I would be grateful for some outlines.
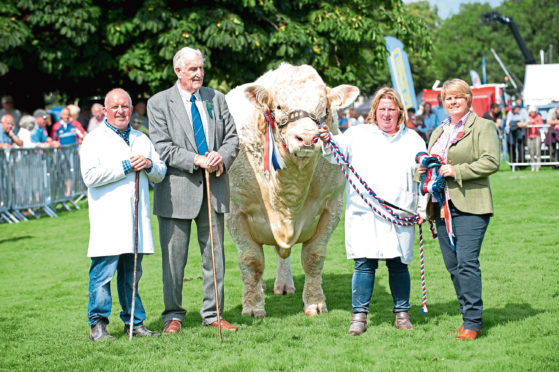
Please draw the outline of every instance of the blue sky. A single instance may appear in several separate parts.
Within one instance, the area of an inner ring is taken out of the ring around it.
[[[488,3],[494,8],[498,6],[503,3],[503,0],[429,0],[430,6],[436,5],[438,8],[438,15],[443,19],[444,19],[453,14],[457,14],[462,3]],[[404,3],[408,3],[413,2],[418,0],[404,0]]]

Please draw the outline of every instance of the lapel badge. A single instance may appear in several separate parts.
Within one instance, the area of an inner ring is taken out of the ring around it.
[[[214,118],[213,113],[213,106],[212,102],[208,101],[206,101],[207,112],[212,120]]]

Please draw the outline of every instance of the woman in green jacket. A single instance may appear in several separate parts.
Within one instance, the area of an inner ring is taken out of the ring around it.
[[[463,323],[457,331],[457,340],[478,338],[483,327],[482,316],[483,303],[481,296],[482,287],[480,266],[478,260],[484,235],[493,212],[492,198],[489,181],[489,176],[498,170],[500,161],[498,136],[494,123],[479,117],[471,110],[472,93],[468,84],[459,78],[444,82],[441,94],[444,106],[450,117],[443,121],[430,137],[428,154],[441,156],[443,161],[438,173],[446,179],[445,196],[447,207],[446,222],[442,204],[432,203],[439,242],[445,264],[454,285],[463,319]],[[419,169],[420,174],[427,170],[421,165]],[[433,197],[432,202],[437,202]]]

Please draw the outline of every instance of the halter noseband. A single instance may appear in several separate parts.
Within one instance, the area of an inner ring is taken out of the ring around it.
[[[329,113],[328,109],[326,109],[326,113],[323,117],[319,118],[316,115],[303,110],[294,110],[289,112],[286,117],[283,118],[277,122],[278,128],[282,128],[292,122],[305,118],[309,118],[318,125],[320,125],[325,122],[327,118]]]

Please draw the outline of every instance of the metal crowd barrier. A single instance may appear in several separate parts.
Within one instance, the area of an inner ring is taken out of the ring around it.
[[[57,208],[63,208],[67,210],[74,208],[79,209],[77,202],[87,195],[87,188],[83,182],[80,171],[79,150],[78,145],[71,145],[58,148],[41,148],[7,149],[0,152],[0,221],[11,223],[25,221],[30,217],[40,218],[43,213],[51,217],[57,217]]]
[[[536,127],[540,129],[539,141],[540,156],[538,160],[537,153],[532,160],[528,142],[528,127],[520,128],[515,132],[505,133],[501,148],[503,159],[511,166],[512,172],[517,168],[521,168],[534,166],[538,168],[545,166],[559,166],[559,143],[555,142],[548,145],[545,143],[551,129],[549,125],[545,124],[542,125],[535,125],[530,127]],[[522,140],[518,140],[518,134],[520,130],[524,133]],[[508,142],[513,142],[512,144]]]

